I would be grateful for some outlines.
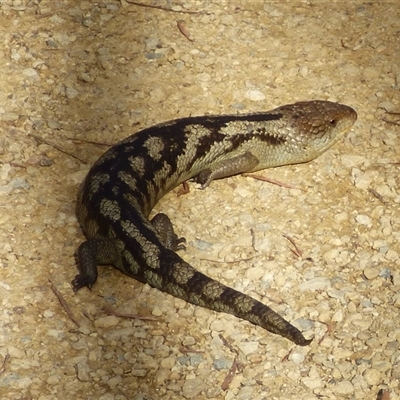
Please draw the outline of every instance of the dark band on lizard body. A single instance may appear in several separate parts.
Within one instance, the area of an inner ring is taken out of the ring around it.
[[[85,286],[91,288],[97,279],[97,264],[111,264],[129,276],[196,305],[232,314],[285,337],[300,345],[308,345],[311,341],[304,338],[300,331],[267,306],[247,295],[225,286],[196,270],[174,252],[182,246],[174,233],[168,218],[163,214],[150,221],[148,217],[152,209],[162,196],[184,181],[194,178],[205,188],[212,180],[271,167],[310,161],[332,146],[355,122],[357,115],[353,109],[345,105],[324,101],[309,101],[283,106],[269,112],[240,115],[208,116],[184,118],[160,124],[143,130],[127,138],[106,152],[92,167],[79,191],[76,210],[78,219],[88,240],[79,247],[77,254],[79,273],[72,282],[75,291]]]

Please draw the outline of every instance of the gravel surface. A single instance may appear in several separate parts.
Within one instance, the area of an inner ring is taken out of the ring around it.
[[[287,2],[208,0],[142,0],[146,7],[130,0],[75,1],[71,0],[0,0],[0,201],[0,292],[2,315],[0,322],[0,399],[94,399],[98,400],[215,399],[376,399],[380,389],[389,400],[400,399],[400,257],[399,127],[400,114],[400,8],[396,3],[303,1]],[[187,238],[187,249],[182,256],[203,272],[270,305],[315,341],[305,349],[237,318],[193,306],[126,277],[111,267],[103,267],[93,291],[83,289],[74,295],[70,283],[76,273],[74,251],[83,240],[73,209],[77,188],[94,161],[113,143],[149,125],[183,116],[264,111],[286,103],[312,99],[339,101],[354,107],[360,117],[345,139],[312,163],[263,171],[261,175],[292,185],[291,189],[240,176],[218,181],[202,192],[190,183],[190,194],[178,197],[175,189],[156,206],[172,218],[177,232]]]

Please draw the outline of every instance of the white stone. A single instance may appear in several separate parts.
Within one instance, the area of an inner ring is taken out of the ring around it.
[[[299,286],[299,290],[302,291],[312,291],[323,290],[330,286],[330,281],[328,278],[322,277],[316,277],[300,284]]]
[[[266,97],[265,97],[264,93],[259,90],[255,89],[250,89],[252,90],[247,90],[245,93],[245,97],[251,100],[256,101],[260,101],[265,100]]]
[[[253,282],[255,282],[260,281],[263,276],[265,275],[265,271],[263,267],[261,266],[262,265],[258,266],[254,265],[256,266],[250,267],[246,270],[245,277]]]
[[[304,354],[300,352],[294,351],[290,354],[289,359],[290,360],[297,364],[302,364],[304,362],[305,358],[305,354]]]
[[[336,222],[340,224],[348,220],[349,216],[347,212],[343,212],[336,214],[334,217],[335,222]]]
[[[332,317],[332,321],[337,322],[341,322],[343,319],[343,314],[342,310],[338,310],[338,311],[334,313]]]
[[[270,253],[272,249],[272,246],[270,238],[265,236],[260,236],[262,235],[257,234],[254,239],[254,249],[259,252],[266,253]]]
[[[256,352],[259,346],[259,342],[249,341],[245,341],[247,342],[241,342],[237,343],[238,348],[246,355]]]
[[[37,71],[33,68],[27,68],[22,71],[22,72],[26,77],[34,79],[38,79],[39,77]]]
[[[347,155],[345,154],[341,156],[341,161],[342,165],[348,168],[351,168],[362,164],[366,162],[367,160],[365,157],[356,155]]]
[[[362,225],[364,225],[368,227],[372,226],[372,222],[370,217],[366,215],[362,214],[360,214],[355,217],[356,221]]]
[[[313,390],[322,386],[322,380],[318,377],[304,377],[301,381],[308,388]]]

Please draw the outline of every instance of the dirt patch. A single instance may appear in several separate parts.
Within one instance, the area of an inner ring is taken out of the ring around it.
[[[132,1],[8,0],[0,2],[0,121],[2,133],[0,139],[0,296],[3,305],[0,326],[1,399],[248,399],[376,398],[379,389],[390,390],[390,400],[398,399],[400,372],[399,328],[400,286],[399,254],[400,220],[398,125],[383,120],[396,121],[397,116],[386,112],[400,112],[399,7],[394,3],[215,1],[143,1],[144,7]],[[76,273],[74,251],[83,239],[73,211],[78,186],[95,160],[113,143],[147,126],[170,119],[192,115],[264,111],[286,103],[310,99],[325,99],[345,103],[357,109],[359,120],[343,141],[312,163],[264,171],[266,176],[297,186],[293,190],[238,176],[214,183],[205,192],[192,188],[186,197],[170,193],[156,207],[171,216],[177,232],[189,241],[183,258],[212,277],[265,302],[315,340],[304,349],[239,319],[189,305],[133,280],[106,266],[93,289],[73,293],[70,283]],[[78,325],[68,316],[51,287],[49,279],[68,305]],[[284,235],[291,236],[303,254],[300,258]],[[234,370],[233,380],[222,388],[226,375]],[[126,318],[119,314],[141,315],[152,319]]]

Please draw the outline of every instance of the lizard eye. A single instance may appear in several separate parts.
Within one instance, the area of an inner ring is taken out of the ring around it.
[[[331,119],[329,122],[330,125],[332,126],[336,126],[337,122],[337,120],[335,119]]]

